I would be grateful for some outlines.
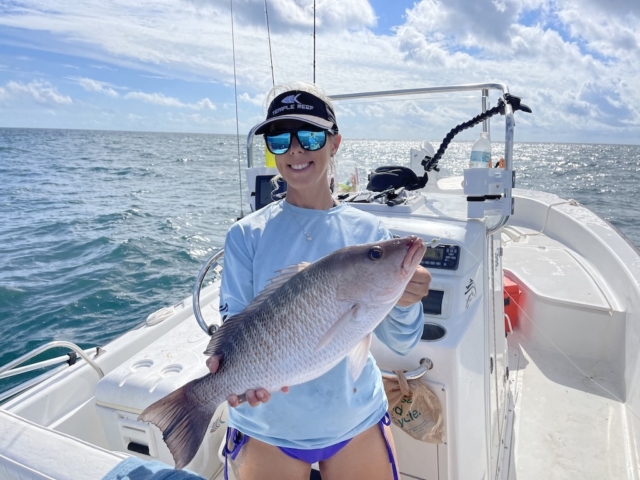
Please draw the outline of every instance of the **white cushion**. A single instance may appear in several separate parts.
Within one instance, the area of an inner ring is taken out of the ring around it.
[[[128,454],[112,452],[63,433],[52,430],[0,409],[0,479],[18,479],[93,480],[101,478],[124,459],[129,458]]]

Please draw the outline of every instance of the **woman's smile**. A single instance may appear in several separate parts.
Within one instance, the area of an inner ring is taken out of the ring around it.
[[[306,169],[314,162],[306,162],[302,163],[292,164],[287,165],[292,169],[296,171],[301,171]]]

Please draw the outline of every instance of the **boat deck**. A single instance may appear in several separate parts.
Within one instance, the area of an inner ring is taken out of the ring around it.
[[[617,388],[608,381],[612,377],[606,366],[591,368],[591,378],[580,372],[583,366],[559,352],[534,347],[521,335],[515,332],[509,338],[509,361],[515,405],[514,431],[509,479],[530,480],[543,478],[556,480],[573,479],[614,480],[634,478],[628,467],[630,456],[636,447],[631,446],[626,431],[626,407],[612,392]]]
[[[611,285],[589,261],[566,246],[542,233],[524,227],[507,227],[504,231],[504,267],[507,275],[522,288],[518,306],[518,327],[508,337],[510,383],[514,412],[509,473],[505,477],[511,480],[562,479],[636,479],[633,469],[633,455],[637,455],[638,447],[631,444],[627,415],[632,415],[625,406],[624,353],[624,337],[626,316],[618,295]]]

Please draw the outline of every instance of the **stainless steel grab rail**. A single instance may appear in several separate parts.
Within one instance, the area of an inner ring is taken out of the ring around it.
[[[65,341],[53,341],[36,348],[30,352],[8,363],[0,368],[1,378],[13,375],[2,375],[6,372],[8,372],[17,366],[45,351],[54,348],[67,348],[73,351],[90,365],[97,373],[100,379],[104,377],[104,372],[93,359],[89,357],[86,352],[73,343]],[[60,369],[54,369],[54,371],[49,372],[22,383],[11,389],[0,394],[0,402],[17,394],[43,381],[57,373]],[[18,373],[24,373],[30,369],[23,369]],[[99,347],[97,347],[96,354],[100,353]]]
[[[67,348],[75,352],[89,364],[98,374],[101,379],[105,376],[101,368],[79,347],[71,342],[63,341],[53,341],[36,348],[30,352],[12,361],[0,368],[0,374],[6,372],[45,351],[54,348]]]
[[[6,378],[52,366],[70,362],[71,357],[67,354],[46,360],[20,367],[15,367],[0,373],[0,380]],[[96,352],[96,357],[99,353],[100,347],[95,347],[82,350],[88,355],[93,352]]]
[[[433,368],[433,362],[427,358],[423,358],[420,362],[420,366],[414,370],[405,372],[404,375],[407,380],[412,380],[421,378],[425,373]],[[386,370],[381,369],[381,371],[383,378],[392,379],[397,379],[398,377],[394,372]]]
[[[207,335],[212,335],[217,330],[218,326],[214,325],[208,326],[205,321],[202,314],[200,304],[200,294],[205,276],[214,263],[218,264],[217,261],[224,253],[224,249],[222,249],[215,253],[204,265],[199,272],[195,282],[192,296],[193,300],[193,309],[195,318],[198,324]]]

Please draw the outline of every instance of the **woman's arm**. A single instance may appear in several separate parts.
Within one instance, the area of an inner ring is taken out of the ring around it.
[[[244,231],[244,226],[237,222],[229,230],[225,240],[224,267],[221,281],[219,310],[223,320],[241,312],[251,303],[255,295],[253,281],[253,268],[254,254],[249,233]]]
[[[250,234],[243,230],[243,225],[237,223],[230,228],[225,240],[224,268],[222,278],[220,293],[220,313],[224,319],[242,312],[251,302],[254,298],[253,273],[253,262],[254,254]],[[248,403],[252,406],[267,402],[271,395],[265,388],[256,390],[248,390],[245,394]],[[215,355],[208,358],[206,363],[211,373],[215,373],[219,367],[220,357]],[[237,395],[231,395],[226,399],[231,407],[236,407],[240,403]],[[290,389],[283,386],[282,391],[286,393]]]

